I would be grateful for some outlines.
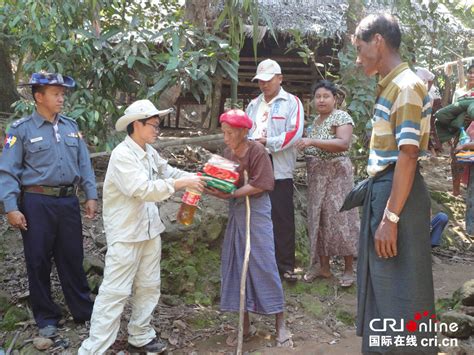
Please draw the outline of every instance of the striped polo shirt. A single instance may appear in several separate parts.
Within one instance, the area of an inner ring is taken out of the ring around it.
[[[395,68],[377,84],[377,97],[372,120],[372,132],[368,165],[367,170],[369,176],[373,176],[377,173],[384,170],[387,166],[397,161],[401,145],[414,145],[420,148],[420,155],[427,149],[430,129],[431,103],[424,84],[409,67],[407,63],[402,63]]]

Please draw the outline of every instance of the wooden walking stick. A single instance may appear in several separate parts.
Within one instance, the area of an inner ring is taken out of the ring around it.
[[[246,196],[246,240],[244,258],[242,269],[241,281],[240,286],[240,295],[239,318],[238,340],[236,354],[241,355],[242,354],[243,338],[244,314],[245,303],[246,297],[246,283],[248,267],[250,251],[251,247],[250,240],[250,203],[249,198],[250,197]],[[248,181],[248,174],[246,170],[244,172],[244,185],[246,185]]]

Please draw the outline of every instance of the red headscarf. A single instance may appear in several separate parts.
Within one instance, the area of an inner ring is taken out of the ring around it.
[[[232,109],[220,115],[219,121],[222,123],[226,123],[233,127],[240,128],[248,128],[248,129],[252,128],[253,124],[252,120],[249,117],[245,112],[239,109]]]

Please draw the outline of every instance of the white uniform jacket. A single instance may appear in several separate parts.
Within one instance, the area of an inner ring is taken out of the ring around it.
[[[293,145],[296,141],[302,137],[304,126],[304,111],[303,106],[298,97],[287,92],[282,87],[277,96],[272,102],[270,112],[267,129],[267,139],[266,148],[270,151],[273,161],[275,180],[282,179],[293,178],[293,172],[295,165],[297,152]],[[259,106],[265,95],[261,94],[256,98],[251,101],[246,110],[247,113],[254,123],[253,128],[248,132],[251,137],[256,127],[257,114]]]
[[[109,163],[103,187],[103,218],[107,241],[109,246],[116,242],[138,242],[154,238],[164,231],[165,227],[160,218],[156,202],[168,199],[174,192],[174,180],[184,176],[192,176],[193,174],[171,167],[158,153],[152,146],[146,144],[146,152],[128,136],[113,151]]]

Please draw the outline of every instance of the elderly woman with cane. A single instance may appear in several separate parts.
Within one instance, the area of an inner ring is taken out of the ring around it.
[[[227,147],[224,153],[224,157],[239,164],[238,170],[240,177],[238,184],[238,189],[231,194],[227,194],[212,188],[207,188],[208,193],[220,198],[229,200],[229,217],[224,239],[221,260],[221,310],[229,312],[239,312],[239,299],[240,281],[243,270],[246,235],[246,211],[245,196],[250,199],[250,236],[251,250],[248,262],[244,308],[243,337],[244,341],[256,334],[256,328],[250,324],[249,312],[268,315],[275,314],[276,345],[280,347],[293,347],[291,335],[285,325],[284,316],[284,298],[282,285],[279,275],[275,257],[270,199],[268,194],[273,188],[274,184],[271,161],[263,145],[257,142],[247,140],[248,129],[252,127],[252,122],[245,112],[241,110],[230,110],[220,116],[225,143]],[[227,338],[226,343],[230,346],[237,346],[237,337],[234,332]],[[248,182],[244,182],[244,170],[248,175]]]

